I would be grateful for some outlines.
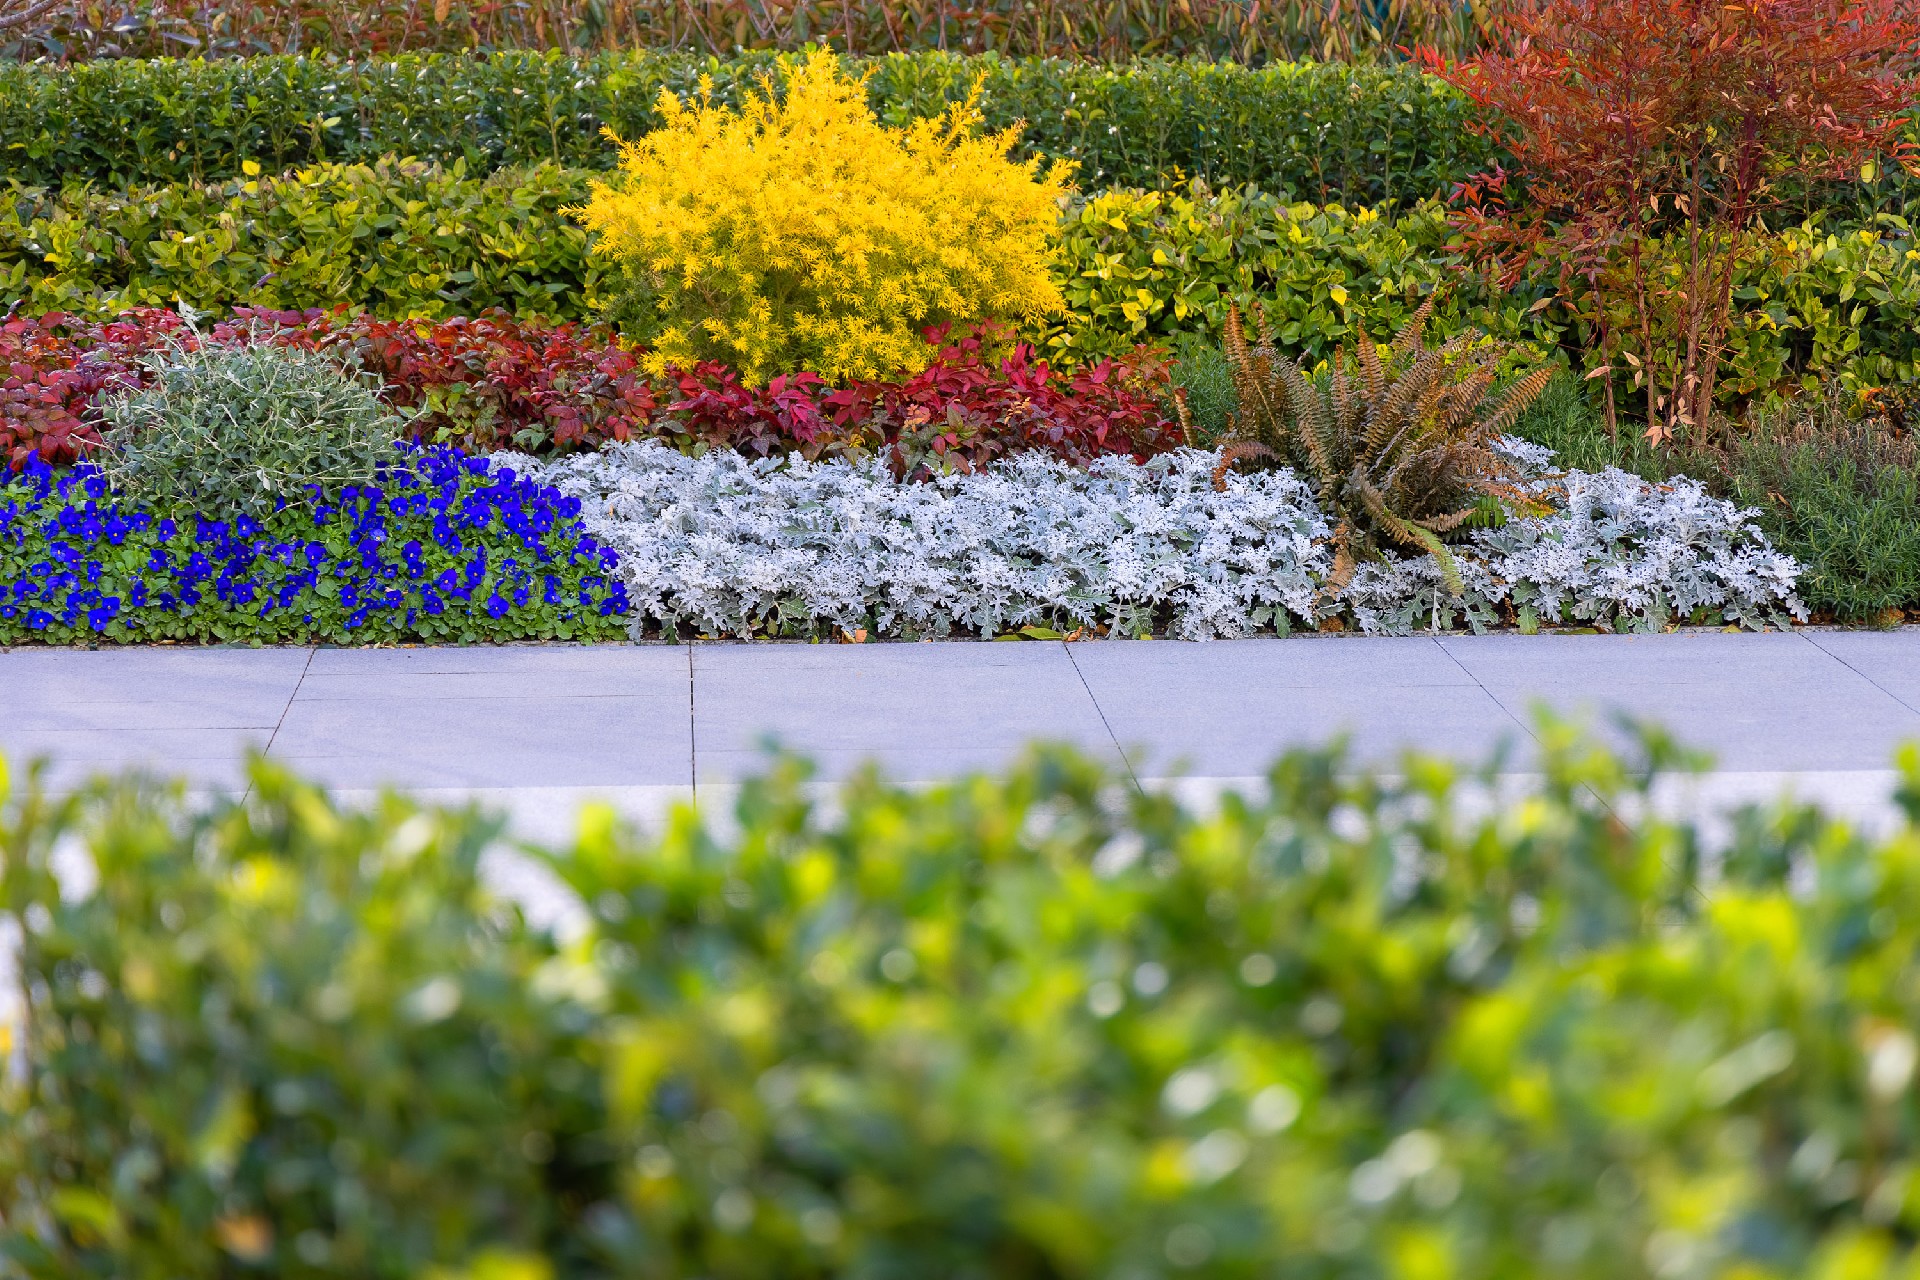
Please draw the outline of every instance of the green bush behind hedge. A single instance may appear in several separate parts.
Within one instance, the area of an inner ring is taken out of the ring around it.
[[[587,197],[587,174],[546,164],[476,177],[459,160],[446,167],[414,161],[380,161],[368,165],[321,164],[285,175],[242,176],[211,184],[174,184],[125,192],[78,187],[57,191],[17,187],[0,194],[0,297],[20,300],[29,311],[89,312],[181,303],[212,313],[243,306],[295,309],[344,305],[385,317],[473,315],[497,306],[523,317],[579,318],[591,311],[602,269],[587,253],[587,232],[561,210]]]
[[[1451,333],[1474,324],[1505,336],[1528,335],[1550,343],[1558,331],[1529,311],[1540,291],[1493,295],[1463,269],[1443,207],[1424,202],[1393,218],[1371,209],[1297,203],[1254,189],[1213,190],[1199,184],[1186,191],[1108,191],[1077,204],[1065,219],[1058,272],[1070,314],[1048,337],[1050,348],[1079,358],[1117,354],[1141,342],[1166,341],[1188,332],[1220,337],[1230,308],[1260,302],[1279,348],[1315,363],[1364,334],[1388,340],[1430,294],[1441,294],[1435,331]]]
[[[613,266],[590,253],[588,235],[564,210],[586,199],[591,173],[546,163],[475,176],[464,165],[385,160],[132,190],[14,188],[0,194],[0,298],[30,311],[96,312],[181,303],[215,314],[240,306],[293,309],[347,305],[387,318],[471,315],[497,307],[522,316],[566,320],[592,317],[614,284]],[[1230,306],[1263,302],[1283,351],[1315,362],[1364,333],[1384,342],[1428,294],[1440,293],[1437,333],[1473,326],[1544,349],[1579,343],[1573,315],[1538,287],[1493,291],[1458,258],[1442,207],[1428,201],[1383,215],[1372,209],[1292,203],[1269,192],[1195,185],[1179,191],[1107,191],[1075,204],[1064,219],[1057,269],[1069,312],[1036,336],[1048,353],[1074,361],[1122,352],[1139,343],[1218,338]],[[1738,280],[1738,314],[1721,380],[1728,397],[1758,397],[1839,375],[1858,386],[1911,380],[1920,364],[1920,254],[1906,220],[1884,214],[1870,227],[1809,224],[1782,232]]]
[[[1194,332],[1218,336],[1231,306],[1262,302],[1281,350],[1317,362],[1361,334],[1386,342],[1425,297],[1439,293],[1435,333],[1455,333],[1469,327],[1579,356],[1587,339],[1580,327],[1585,299],[1553,298],[1550,280],[1493,289],[1458,254],[1443,205],[1426,201],[1384,217],[1373,209],[1295,204],[1266,192],[1196,187],[1186,191],[1112,191],[1096,194],[1068,212],[1059,270],[1070,316],[1048,337],[1052,349],[1078,356],[1115,353],[1138,341],[1167,341]],[[1840,376],[1853,386],[1905,383],[1920,373],[1920,252],[1907,219],[1884,213],[1865,226],[1812,221],[1780,231],[1741,268],[1720,387],[1728,400],[1768,397]]]
[[[1265,794],[1198,815],[1068,752],[1040,751],[1007,774],[908,789],[858,777],[826,817],[791,761],[743,790],[734,834],[718,839],[683,811],[658,839],[637,839],[596,808],[550,865],[578,894],[588,917],[563,942],[492,898],[477,871],[491,826],[389,797],[362,815],[260,762],[247,800],[197,801],[120,781],[60,804],[26,788],[0,805],[0,906],[18,923],[25,1012],[15,1070],[0,1088],[0,1249],[21,1276],[410,1277],[493,1253],[497,1275],[757,1277],[1513,1277],[1875,1280],[1913,1274],[1920,1145],[1920,838],[1910,829],[1877,843],[1791,807],[1740,819],[1725,853],[1709,857],[1695,830],[1647,817],[1650,778],[1685,762],[1657,735],[1630,765],[1549,723],[1537,796],[1490,808],[1451,764],[1413,758],[1386,777],[1313,751],[1280,760]],[[78,893],[64,848],[91,852],[97,887]],[[1907,753],[1899,800],[1920,812],[1920,757]]]
[[[500,53],[482,57],[432,55],[362,62],[290,57],[99,62],[67,68],[0,63],[0,175],[34,186],[84,179],[127,185],[229,178],[253,160],[271,172],[326,160],[355,162],[393,154],[467,163],[470,173],[545,160],[578,167],[609,167],[611,152],[601,128],[633,137],[655,125],[654,107],[663,88],[691,96],[708,77],[717,100],[734,102],[772,66],[772,54],[722,61],[681,54],[636,53],[580,58],[557,54]],[[1223,183],[1255,182],[1293,198],[1373,203],[1429,196],[1482,166],[1488,148],[1465,129],[1467,104],[1456,92],[1412,70],[1308,63],[1264,67],[1157,60],[1118,67],[1064,61],[923,53],[862,60],[875,112],[892,123],[938,112],[982,78],[982,106],[992,128],[1025,120],[1027,151],[1077,161],[1082,186],[1156,185],[1177,175],[1204,175]]]

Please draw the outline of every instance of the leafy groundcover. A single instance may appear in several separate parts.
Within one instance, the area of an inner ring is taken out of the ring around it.
[[[548,858],[580,905],[564,938],[535,927],[489,892],[478,868],[498,829],[471,814],[420,809],[397,796],[355,812],[261,761],[248,800],[210,801],[122,779],[59,803],[25,785],[0,803],[0,908],[17,960],[0,1097],[0,1270],[27,1277],[738,1278],[1481,1277],[1887,1280],[1915,1274],[1920,1124],[1920,832],[1875,841],[1796,809],[1744,815],[1721,847],[1647,814],[1649,778],[1683,762],[1656,736],[1630,764],[1549,723],[1538,793],[1495,807],[1453,764],[1415,757],[1380,776],[1314,751],[1279,760],[1264,792],[1196,813],[1068,752],[1038,751],[1008,773],[907,789],[864,775],[822,809],[793,761],[746,787],[724,838],[684,811],[647,839],[588,809],[575,843]],[[1899,799],[1920,816],[1920,757],[1908,753]]]

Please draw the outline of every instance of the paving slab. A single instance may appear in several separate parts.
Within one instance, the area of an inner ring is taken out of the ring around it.
[[[335,699],[294,700],[274,740],[269,754],[336,786],[483,787],[602,786],[691,783],[691,728],[684,684],[677,694],[659,696],[531,697],[370,697],[366,702]]]
[[[351,789],[385,786],[453,790],[572,787],[691,786],[692,735],[688,654],[683,646],[554,646],[440,649],[318,650],[274,737],[270,754],[332,786]]]
[[[142,769],[185,778],[196,788],[230,792],[244,787],[242,760],[246,750],[265,748],[298,686],[309,655],[306,649],[153,648],[96,651],[18,649],[0,652],[0,749],[17,761],[48,757],[47,784],[61,790],[74,786],[98,770]]]
[[[246,788],[245,763],[248,751],[264,750],[272,729],[169,728],[165,729],[99,729],[0,731],[0,748],[18,770],[37,760],[45,762],[44,783],[55,793],[74,790],[98,773],[145,772],[164,778],[182,778],[192,790],[236,795]]]
[[[1409,748],[1482,758],[1504,742],[1526,741],[1527,729],[1431,638],[1304,637],[1187,643],[1166,641],[1072,645],[1069,653],[1137,775],[1258,776],[1280,752],[1345,735],[1356,760],[1384,763]]]
[[[486,698],[664,697],[686,703],[690,694],[690,660],[687,646],[513,646],[496,649],[318,650],[300,683],[295,700],[375,701],[390,697],[432,700]]]
[[[1620,712],[1660,720],[1683,742],[1708,748],[1724,767],[1707,782],[1676,782],[1675,800],[1702,812],[1788,790],[1864,821],[1891,822],[1894,750],[1920,735],[1920,627],[1892,633],[1682,634],[1657,636],[1309,637],[1189,644],[1164,641],[1064,643],[557,645],[361,650],[133,649],[0,651],[0,747],[16,760],[49,755],[54,786],[72,786],[96,770],[136,767],[183,777],[198,791],[242,790],[244,751],[258,748],[317,780],[366,799],[383,785],[407,786],[433,802],[476,802],[508,813],[516,830],[549,842],[568,839],[581,802],[600,799],[647,828],[696,791],[706,807],[725,806],[742,779],[764,768],[769,737],[818,760],[824,787],[872,760],[904,783],[1005,766],[1034,739],[1071,742],[1131,771],[1144,786],[1175,785],[1196,796],[1254,788],[1277,753],[1348,733],[1357,758],[1386,766],[1407,746],[1478,762],[1504,742],[1516,784],[1533,768],[1532,707],[1587,717],[1594,733],[1619,738],[1607,717]]]
[[[1807,634],[1809,641],[1911,709],[1920,710],[1920,646],[1914,634],[1919,628],[1883,632],[1832,631]]]
[[[1573,686],[1598,694],[1626,687],[1693,685],[1717,690],[1776,685],[1788,681],[1849,682],[1846,667],[1801,633],[1688,632],[1651,635],[1494,634],[1481,636],[1442,636],[1434,642],[1457,662],[1468,678],[1490,687],[1520,684],[1536,687]]]
[[[529,643],[498,645],[424,646],[401,648],[319,648],[312,652],[309,675],[360,675],[376,671],[411,674],[619,672],[637,668],[686,670],[687,646],[680,644],[614,644]]]
[[[1538,706],[1585,720],[1610,741],[1623,742],[1628,735],[1614,723],[1622,716],[1659,723],[1685,744],[1711,752],[1718,766],[1734,771],[1807,772],[1885,769],[1901,741],[1920,739],[1920,715],[1803,634],[1682,634],[1649,636],[1527,636],[1445,637],[1438,643],[1515,717],[1530,718]],[[1907,651],[1920,658],[1920,644],[1905,640]]]
[[[888,645],[700,645],[693,648],[696,777],[699,782],[729,782],[763,769],[768,742],[811,755],[827,776],[841,776],[871,757],[903,781],[932,778],[964,770],[1001,768],[1036,738],[1073,743],[1119,763],[1113,739],[1064,645],[1057,643],[950,642]]]
[[[13,650],[0,654],[0,689],[4,690],[5,717],[0,717],[0,735],[8,729],[139,728],[272,728],[298,687],[308,659],[305,649],[212,649],[150,648],[92,652],[71,650]]]

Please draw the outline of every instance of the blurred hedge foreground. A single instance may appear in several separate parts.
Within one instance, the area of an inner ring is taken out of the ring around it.
[[[1063,751],[1037,750],[1003,780],[973,777],[910,793],[870,774],[850,782],[826,817],[794,760],[744,789],[734,836],[716,840],[688,810],[648,840],[587,809],[574,847],[546,855],[589,917],[558,939],[491,895],[477,869],[498,831],[486,819],[388,800],[360,813],[262,762],[246,802],[206,802],[126,779],[56,803],[21,776],[0,808],[0,899],[18,964],[0,1147],[0,1274],[39,1277],[1151,1277],[1871,1277],[1920,1275],[1915,1159],[1920,832],[1873,843],[1808,811],[1749,812],[1715,853],[1690,828],[1615,816],[1644,812],[1649,776],[1687,762],[1656,734],[1627,763],[1564,726],[1545,725],[1545,777],[1534,797],[1496,810],[1462,803],[1491,779],[1416,757],[1386,776],[1351,768],[1336,752],[1291,754],[1272,768],[1270,794],[1196,815]],[[1908,752],[1900,802],[1920,816],[1920,755]]]

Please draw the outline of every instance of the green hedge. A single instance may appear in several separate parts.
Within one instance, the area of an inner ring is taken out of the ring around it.
[[[589,254],[587,234],[563,210],[585,199],[591,174],[546,163],[477,177],[462,166],[386,161],[368,165],[318,165],[291,173],[121,192],[81,187],[60,192],[17,187],[0,195],[0,303],[87,313],[183,302],[216,314],[242,305],[287,309],[348,305],[385,317],[472,315],[496,306],[527,318],[584,319],[613,291],[609,264]],[[1039,337],[1052,353],[1075,361],[1192,335],[1217,339],[1230,306],[1263,300],[1285,351],[1317,361],[1362,332],[1385,341],[1429,293],[1440,292],[1439,332],[1473,326],[1544,348],[1571,341],[1569,314],[1538,291],[1491,292],[1458,261],[1442,208],[1428,201],[1384,217],[1370,209],[1294,204],[1268,193],[1197,186],[1183,192],[1112,191],[1077,203],[1064,220],[1058,271],[1070,312]],[[1759,396],[1841,374],[1854,384],[1893,384],[1920,371],[1920,251],[1905,220],[1885,215],[1871,228],[1792,227],[1739,279],[1739,312],[1721,382],[1730,397]]]
[[[0,64],[0,174],[34,186],[84,179],[128,185],[227,178],[249,159],[273,171],[323,160],[368,160],[391,154],[466,161],[471,172],[544,160],[583,167],[607,167],[603,124],[631,137],[651,127],[662,87],[687,96],[710,76],[717,99],[732,101],[771,65],[771,54],[723,62],[676,54],[636,53],[582,59],[555,54],[503,53],[484,57],[432,55],[360,63],[298,57],[101,62],[73,67]],[[1297,198],[1369,203],[1430,195],[1482,165],[1487,149],[1465,131],[1467,105],[1457,93],[1413,70],[1304,63],[1250,69],[1234,64],[1148,60],[1126,67],[925,53],[866,60],[874,109],[891,122],[936,112],[984,76],[984,111],[996,128],[1024,119],[1031,150],[1079,162],[1082,187],[1154,186],[1177,174],[1259,185]]]
[[[1528,310],[1540,294],[1521,291],[1495,298],[1462,271],[1444,209],[1433,201],[1416,205],[1397,217],[1382,217],[1372,209],[1298,204],[1255,190],[1214,191],[1198,186],[1185,192],[1111,191],[1078,204],[1065,220],[1059,271],[1071,317],[1049,337],[1052,348],[1078,357],[1117,354],[1140,342],[1166,341],[1190,332],[1220,337],[1230,307],[1261,303],[1278,345],[1315,363],[1364,333],[1383,341],[1391,337],[1430,294],[1442,295],[1435,330],[1452,333],[1474,324],[1509,337],[1527,335],[1550,343],[1556,332]]]
[[[1361,333],[1385,342],[1428,294],[1440,293],[1436,333],[1477,327],[1502,337],[1580,352],[1574,316],[1540,284],[1494,292],[1455,253],[1444,209],[1433,202],[1416,205],[1389,219],[1370,210],[1296,205],[1258,191],[1106,192],[1084,202],[1068,214],[1059,270],[1071,315],[1049,338],[1055,349],[1081,356],[1114,353],[1137,341],[1168,341],[1193,332],[1218,336],[1230,306],[1263,301],[1282,350],[1317,362]],[[1842,376],[1851,385],[1895,384],[1920,375],[1920,250],[1907,220],[1883,214],[1870,226],[1831,227],[1815,222],[1782,231],[1736,280],[1737,313],[1722,371],[1722,388],[1729,398],[1761,398]]]
[[[746,787],[724,839],[682,812],[659,839],[636,839],[595,808],[551,864],[588,910],[564,943],[491,898],[477,872],[490,824],[388,798],[356,814],[262,762],[245,800],[197,800],[121,781],[58,805],[27,789],[0,804],[0,906],[15,923],[24,1015],[0,1101],[0,1267],[19,1277],[758,1277],[992,1276],[1015,1280],[1121,1276],[1480,1277],[1894,1280],[1918,1265],[1920,834],[1872,842],[1792,808],[1737,821],[1724,855],[1709,856],[1698,833],[1648,817],[1650,779],[1681,762],[1658,738],[1629,766],[1565,726],[1543,725],[1544,776],[1527,802],[1489,807],[1449,764],[1416,758],[1381,776],[1324,753],[1295,753],[1274,766],[1269,793],[1196,815],[1068,752],[1039,752],[1008,774],[909,789],[858,778],[828,816],[808,803],[797,765]],[[1900,800],[1920,812],[1920,759],[1907,753]],[[94,860],[93,892],[74,884],[73,850]]]
[[[240,177],[209,185],[178,184],[123,193],[75,187],[62,192],[22,188],[0,193],[0,297],[34,311],[90,312],[183,302],[203,311],[226,312],[239,305],[291,309],[345,305],[386,317],[472,315],[498,306],[524,317],[579,318],[591,308],[602,268],[587,254],[587,232],[561,211],[587,197],[586,174],[545,164],[475,178],[457,161],[447,168],[416,162],[383,161],[370,165],[319,165],[281,177]]]

